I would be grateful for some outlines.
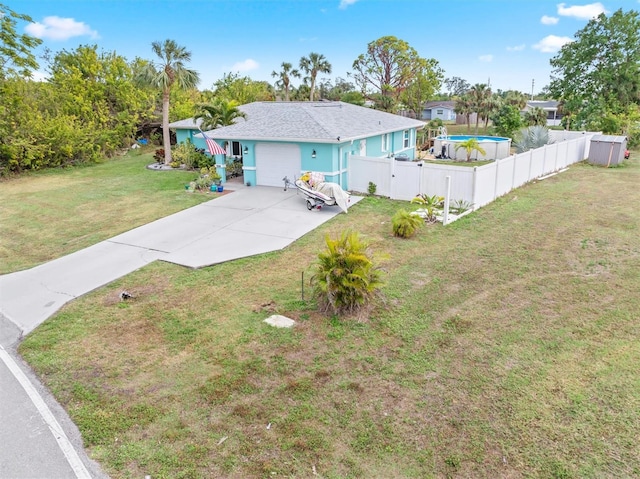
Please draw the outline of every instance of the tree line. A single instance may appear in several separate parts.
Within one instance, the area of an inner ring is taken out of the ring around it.
[[[472,85],[458,77],[446,78],[436,59],[422,57],[406,42],[393,36],[385,36],[371,42],[353,63],[347,79],[339,78],[333,81],[319,77],[332,72],[332,66],[324,55],[313,52],[299,59],[297,67],[286,61],[272,74],[274,85],[234,73],[226,74],[208,90],[198,91],[199,74],[188,67],[192,53],[172,40],[151,43],[152,59],[136,58],[130,61],[114,52],[101,52],[96,45],[83,45],[71,51],[46,52],[44,59],[48,77],[46,81],[34,81],[30,74],[39,67],[33,52],[41,40],[17,33],[17,24],[33,20],[0,3],[0,174],[98,161],[130,145],[152,125],[162,124],[165,161],[170,161],[168,122],[191,117],[201,118],[205,129],[230,124],[242,115],[237,106],[255,101],[330,99],[363,105],[367,101],[372,107],[395,113],[401,109],[419,118],[425,102],[435,97],[444,84],[455,102],[455,111],[469,118],[476,112],[475,128],[492,121],[498,133],[507,135],[523,122],[534,124],[542,123],[544,111],[532,110],[525,119],[519,115],[526,101],[526,95],[513,91],[493,93],[487,84]],[[609,17],[602,15],[576,34],[576,41],[567,44],[551,61],[554,76],[546,92],[559,101],[568,126],[602,130],[609,133],[626,133],[635,139],[640,119],[640,23],[637,12],[619,10]],[[302,81],[294,87],[295,79]]]

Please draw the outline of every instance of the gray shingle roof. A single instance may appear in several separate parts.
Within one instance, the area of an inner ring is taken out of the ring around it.
[[[208,136],[215,139],[240,140],[254,139],[258,140],[334,142],[339,138],[341,142],[406,129],[424,127],[424,122],[347,103],[321,101],[323,102],[256,102],[240,106],[239,109],[247,115],[246,119],[239,118],[234,125],[219,128],[207,132]],[[170,124],[171,128],[187,128],[189,124],[194,128],[193,118]]]

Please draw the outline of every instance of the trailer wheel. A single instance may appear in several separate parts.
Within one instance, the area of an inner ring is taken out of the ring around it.
[[[314,205],[313,206],[312,202],[309,200],[306,201],[307,208],[310,212],[312,210]]]

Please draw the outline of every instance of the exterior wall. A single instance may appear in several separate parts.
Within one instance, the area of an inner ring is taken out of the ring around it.
[[[360,139],[337,144],[321,143],[317,144],[301,142],[288,142],[299,146],[301,154],[301,174],[306,171],[318,171],[323,173],[327,181],[338,183],[345,189],[349,188],[349,158],[360,154]],[[387,157],[392,154],[403,153],[408,155],[411,159],[415,158],[416,128],[409,129],[409,147],[404,147],[404,130],[389,133],[388,151],[383,151],[382,135],[377,135],[366,138],[366,156],[379,157],[389,162]],[[256,171],[255,147],[257,142],[253,140],[240,141],[242,148],[247,147],[247,153],[243,153],[243,171],[245,183],[256,185],[257,176]],[[179,144],[189,139],[197,147],[207,150],[204,139],[193,137],[199,130],[176,129],[176,137]],[[226,173],[222,158],[216,157],[216,161],[221,165],[216,170],[221,176],[221,181],[226,183]],[[215,140],[224,147],[225,141]],[[317,153],[313,159],[313,150]],[[285,142],[271,142],[285,144]]]
[[[431,119],[440,119],[444,121],[454,121],[456,118],[456,113],[452,110],[448,108],[444,107],[436,107],[431,109]],[[442,114],[437,112],[442,111]]]

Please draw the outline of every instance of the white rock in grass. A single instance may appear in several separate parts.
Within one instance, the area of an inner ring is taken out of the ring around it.
[[[280,328],[289,328],[294,326],[295,321],[291,319],[281,315],[273,315],[264,320],[267,324]]]

